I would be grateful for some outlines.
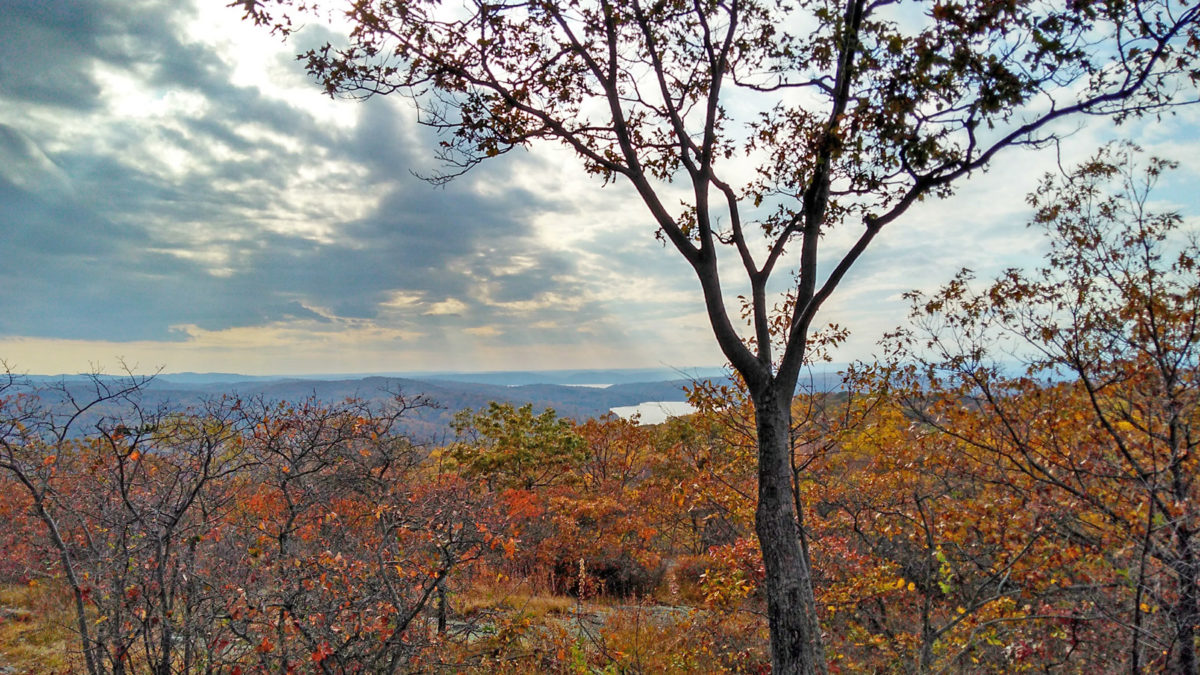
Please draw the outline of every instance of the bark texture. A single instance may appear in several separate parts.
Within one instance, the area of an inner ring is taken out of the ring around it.
[[[758,439],[758,503],[756,513],[756,530],[763,553],[771,644],[773,673],[804,675],[823,675],[827,672],[812,582],[811,565],[802,545],[792,482],[790,436],[790,395],[782,395],[772,386],[753,397]]]

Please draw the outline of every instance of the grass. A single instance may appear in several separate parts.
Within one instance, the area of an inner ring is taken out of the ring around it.
[[[480,631],[481,638],[440,645],[438,653],[444,664],[455,664],[459,672],[522,675],[532,672],[561,673],[565,675],[615,673],[760,673],[769,668],[765,619],[756,612],[703,609],[686,598],[698,594],[689,576],[679,580],[672,579],[648,598],[593,597],[582,600],[553,593],[547,586],[498,574],[480,574],[452,597],[453,610],[460,619],[488,629]]]
[[[56,585],[44,584],[0,584],[0,665],[11,669],[5,672],[35,675],[76,672],[83,666],[79,658],[77,634],[71,628],[75,619],[69,595]]]
[[[551,615],[568,615],[576,603],[576,599],[567,596],[548,594],[531,591],[522,584],[487,582],[473,584],[468,591],[454,599],[455,609],[463,617],[472,617],[481,613],[498,612],[510,613],[514,611],[523,613],[535,619]]]

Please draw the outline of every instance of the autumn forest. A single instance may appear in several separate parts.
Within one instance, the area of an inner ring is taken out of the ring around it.
[[[132,673],[377,672],[766,672],[771,669],[762,556],[755,530],[757,444],[753,408],[744,387],[700,381],[688,391],[697,413],[650,426],[617,417],[569,420],[552,411],[499,403],[455,415],[452,438],[437,446],[396,432],[398,422],[430,401],[398,394],[390,405],[216,397],[192,408],[149,407],[140,400],[143,378],[96,376],[88,396],[9,375],[0,384],[0,656],[36,672]],[[879,361],[851,366],[836,391],[804,391],[791,401],[790,462],[829,671],[842,673],[1195,672],[1200,603],[1200,485],[1196,484],[1200,415],[1200,281],[1195,237],[1177,214],[1151,209],[1150,188],[1170,165],[1118,144],[1066,176],[1049,179],[1029,198],[1048,248],[1043,267],[980,282],[964,271],[935,293],[911,293],[911,322],[883,340]],[[842,335],[834,328],[814,337],[811,359],[832,355]]]

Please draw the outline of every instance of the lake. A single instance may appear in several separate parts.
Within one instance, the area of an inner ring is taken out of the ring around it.
[[[695,407],[685,401],[651,401],[632,406],[620,406],[612,408],[611,412],[626,419],[640,413],[640,424],[660,424],[670,417],[682,416],[695,412]]]

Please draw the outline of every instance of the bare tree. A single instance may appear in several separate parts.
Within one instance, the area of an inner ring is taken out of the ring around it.
[[[34,513],[44,527],[72,594],[85,665],[89,675],[103,673],[103,643],[93,635],[86,615],[90,589],[81,573],[78,548],[66,528],[64,519],[72,519],[73,513],[66,502],[61,466],[73,462],[82,444],[80,439],[87,425],[104,426],[106,410],[136,402],[138,394],[149,378],[136,376],[127,371],[124,378],[107,378],[97,373],[73,386],[64,380],[52,386],[38,387],[14,374],[6,363],[0,383],[0,469],[8,473],[27,493]]]

